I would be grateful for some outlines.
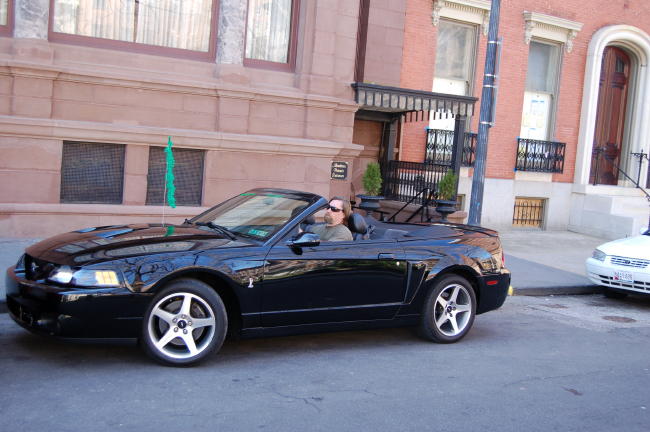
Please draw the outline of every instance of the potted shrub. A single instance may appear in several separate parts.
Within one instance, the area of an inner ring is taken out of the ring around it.
[[[379,195],[381,191],[382,180],[379,163],[375,162],[371,162],[367,166],[363,176],[362,181],[366,194],[361,194],[357,195],[361,200],[359,208],[366,210],[368,213],[379,209],[380,207],[379,201],[384,199],[384,197]]]
[[[448,215],[456,211],[456,187],[458,179],[456,174],[449,169],[438,184],[436,198],[436,210],[441,216],[441,221],[446,222]]]

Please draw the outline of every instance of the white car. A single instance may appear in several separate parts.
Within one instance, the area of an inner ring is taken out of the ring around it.
[[[600,245],[594,251],[592,256],[586,260],[586,268],[589,279],[596,284],[603,286],[605,296],[612,298],[621,298],[630,293],[639,293],[650,294],[650,230],[645,230],[644,234],[617,240]]]

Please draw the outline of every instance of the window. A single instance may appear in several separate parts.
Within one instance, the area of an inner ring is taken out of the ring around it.
[[[123,192],[125,146],[117,144],[74,142],[63,142],[60,199],[61,203],[87,203],[122,204]]]
[[[203,170],[204,162],[204,150],[178,149],[174,148],[173,153],[175,161],[174,174],[175,197],[177,205],[184,206],[200,206],[202,202]],[[165,188],[166,159],[163,147],[149,147],[149,154],[146,205],[162,205],[166,199]]]
[[[458,23],[453,21],[441,20],[438,27],[436,51],[435,73],[432,92],[459,95],[471,95],[476,53],[476,46],[478,34],[476,25]],[[430,128],[442,130],[454,130],[454,125],[453,115],[447,118],[430,121]]]
[[[52,15],[50,39],[56,41],[88,44],[106,47],[205,59],[214,58],[215,48],[215,41],[213,29],[216,12],[216,1],[210,0],[53,0],[54,11]]]
[[[462,24],[449,21],[441,21],[439,25],[436,50],[435,76],[434,83],[434,91],[459,95],[469,95],[473,76],[477,34],[475,26]]]
[[[9,0],[0,0],[0,36],[11,36],[13,24],[13,1]]]
[[[264,66],[282,70],[293,70],[295,66],[295,59],[297,32],[297,19],[300,0],[249,0],[248,7],[245,56],[244,64],[255,66]]]
[[[544,224],[545,216],[546,199],[542,198],[515,197],[515,203],[513,213],[513,220],[512,224],[514,227],[531,228],[543,228]]]
[[[560,60],[560,45],[531,40],[528,59],[528,69],[526,79],[526,86],[520,134],[521,138],[541,140],[550,140],[553,134],[554,115],[556,102],[559,66]]]

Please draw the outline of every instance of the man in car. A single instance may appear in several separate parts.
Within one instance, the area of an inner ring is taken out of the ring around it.
[[[339,197],[333,197],[329,202],[326,212],[324,216],[325,225],[312,225],[306,230],[319,235],[321,241],[352,241],[353,237],[351,232],[346,225],[351,212],[351,205],[349,201]]]

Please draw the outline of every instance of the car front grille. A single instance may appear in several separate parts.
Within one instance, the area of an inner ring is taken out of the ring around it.
[[[55,264],[41,260],[35,258],[25,253],[25,273],[26,279],[35,281],[44,279],[48,277],[51,271],[55,268]]]
[[[650,292],[650,282],[637,281],[631,282],[626,282],[615,280],[611,276],[600,275],[596,274],[595,276],[601,281],[603,285],[614,288],[628,289],[632,289],[637,290],[646,291]]]
[[[650,260],[639,259],[622,257],[616,256],[611,256],[610,260],[611,264],[622,266],[629,267],[644,269],[650,265]]]

